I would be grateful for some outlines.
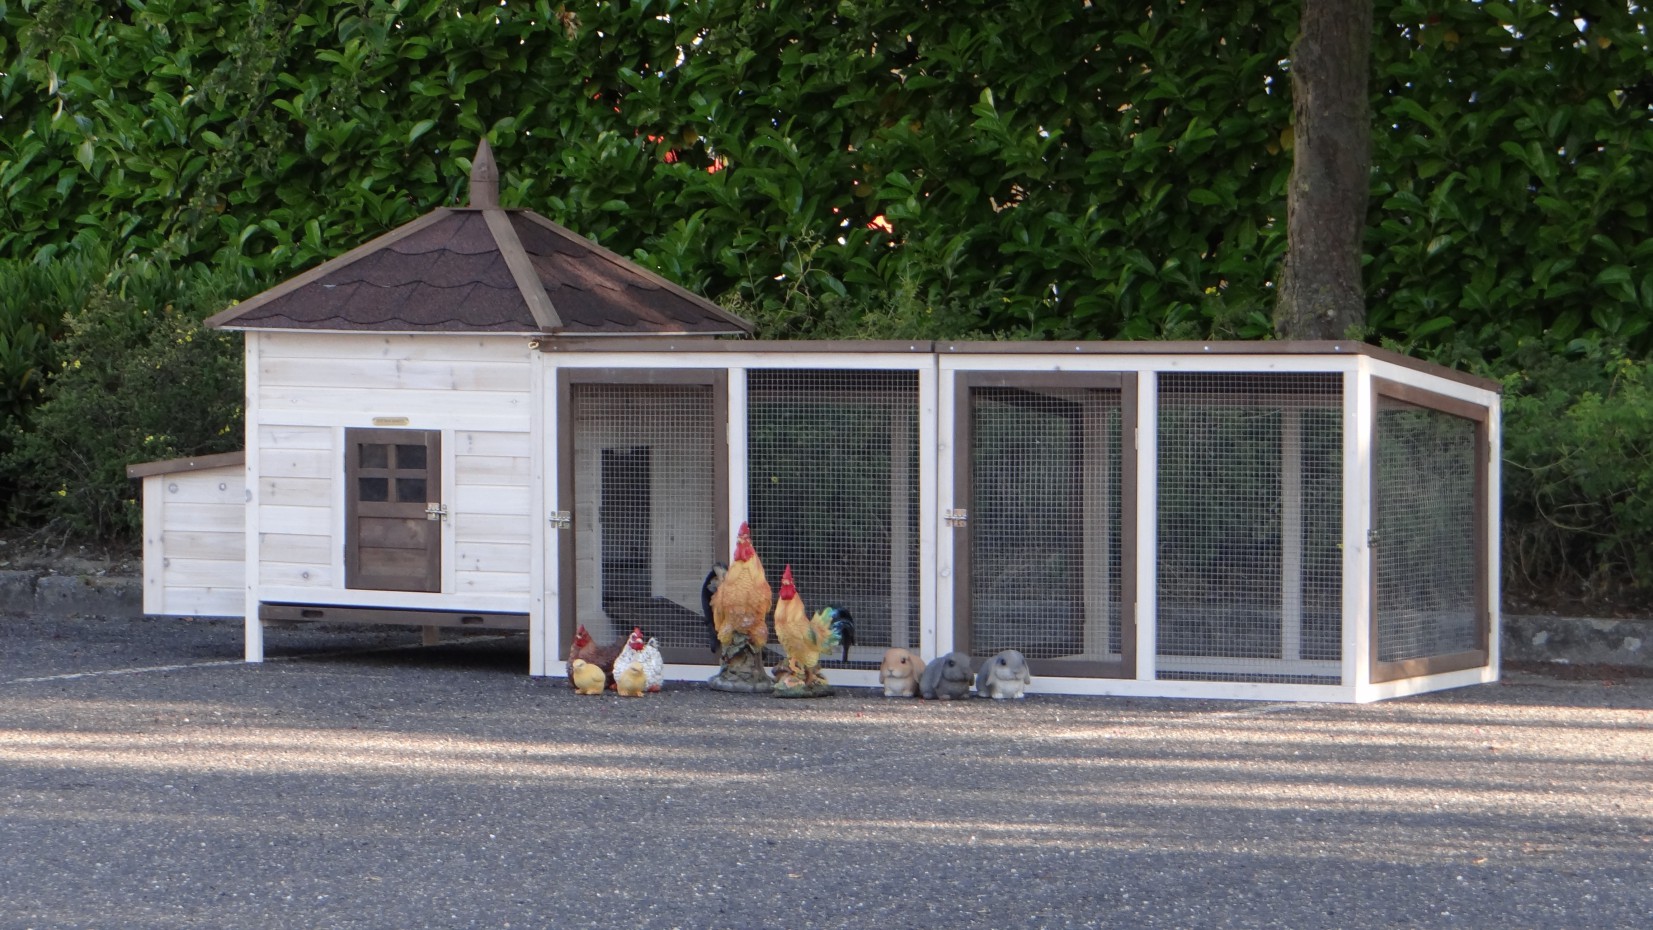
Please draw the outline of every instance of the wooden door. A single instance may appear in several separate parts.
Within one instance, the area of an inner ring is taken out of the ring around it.
[[[1372,527],[1369,539],[1371,574],[1371,681],[1378,682],[1483,667],[1490,658],[1491,597],[1487,491],[1491,449],[1486,408],[1376,377],[1377,409],[1373,427]]]
[[[441,592],[441,531],[446,513],[441,501],[440,431],[396,429],[346,429],[346,588],[430,592]]]
[[[1010,647],[1023,652],[1035,674],[1098,677],[1133,677],[1135,672],[1134,568],[1135,482],[1135,381],[1133,375],[1076,373],[960,373],[956,423],[955,504],[950,522],[955,529],[955,648],[984,659]]]

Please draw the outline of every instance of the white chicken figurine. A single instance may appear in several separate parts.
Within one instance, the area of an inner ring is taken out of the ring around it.
[[[664,677],[663,660],[655,638],[644,639],[640,628],[634,628],[624,647],[614,662],[614,674],[617,680],[620,674],[634,666],[640,667],[645,679],[645,690],[649,692],[659,692],[662,688]]]

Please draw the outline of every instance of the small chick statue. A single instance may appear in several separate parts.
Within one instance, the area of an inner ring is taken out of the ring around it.
[[[879,674],[879,679],[885,697],[914,697],[918,692],[920,676],[923,670],[923,664],[919,658],[908,650],[899,648],[890,648],[884,653]]]
[[[920,695],[927,700],[949,700],[968,697],[971,685],[970,659],[964,652],[952,652],[931,661],[920,678]]]
[[[1024,692],[1031,681],[1031,674],[1024,657],[1018,650],[1008,649],[1001,652],[982,666],[976,677],[976,697],[999,699],[1019,699],[1025,696]]]
[[[645,677],[645,691],[656,692],[661,690],[664,679],[663,662],[656,639],[651,638],[645,641],[640,628],[634,628],[624,647],[614,661],[613,673],[617,681],[621,673],[633,666],[641,667]]]
[[[645,693],[647,680],[645,671],[640,663],[630,665],[615,677],[615,689],[618,695],[628,697],[642,697]]]
[[[606,684],[606,675],[600,667],[581,659],[574,659],[570,667],[570,677],[578,695],[600,695],[604,692]]]

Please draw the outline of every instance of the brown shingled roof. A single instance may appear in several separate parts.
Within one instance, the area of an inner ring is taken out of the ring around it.
[[[488,332],[554,335],[678,334],[713,335],[750,334],[750,323],[533,212],[498,208],[498,172],[484,139],[473,162],[470,207],[438,209],[207,319],[209,327],[239,330],[277,330],[407,332]]]

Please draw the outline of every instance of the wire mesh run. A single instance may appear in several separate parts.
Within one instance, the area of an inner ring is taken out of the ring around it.
[[[919,649],[919,409],[916,371],[751,370],[748,374],[749,519],[754,543],[773,584],[778,585],[783,566],[791,564],[800,596],[811,612],[832,604],[849,610],[855,620],[857,643],[846,666],[840,654],[822,658],[827,666],[873,668],[889,646]]]
[[[1337,374],[1199,374],[1161,374],[1159,384],[1157,677],[1161,679],[1334,685],[1341,683],[1342,377]]]
[[[652,385],[581,383],[571,385],[573,479],[574,483],[575,617],[600,642],[616,641],[638,626],[665,649],[691,649],[712,658],[700,605],[701,584],[712,562],[729,557],[717,552],[716,452],[719,440],[713,387],[694,384]]]
[[[983,386],[970,388],[968,640],[970,655],[985,658],[1014,647],[1031,661],[1064,659],[1062,674],[1097,674],[1096,664],[1122,660],[1123,524],[1121,391],[1117,389],[1068,390],[1009,386]]]
[[[1376,585],[1376,651],[1378,662],[1396,662],[1469,652],[1482,648],[1476,589],[1478,576],[1476,422],[1446,413],[1417,407],[1380,395],[1375,442],[1375,534],[1372,547]]]

